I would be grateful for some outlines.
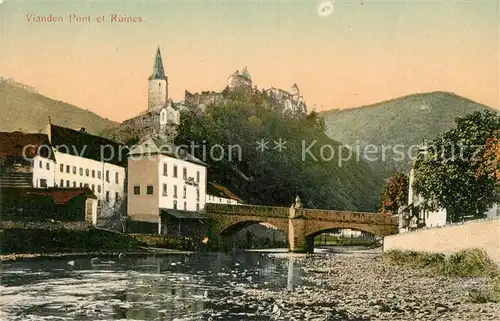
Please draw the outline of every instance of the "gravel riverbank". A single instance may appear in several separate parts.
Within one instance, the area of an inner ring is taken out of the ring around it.
[[[328,254],[295,259],[307,272],[302,278],[309,284],[295,287],[292,291],[284,289],[277,292],[257,289],[246,289],[242,294],[229,300],[213,303],[222,305],[246,307],[251,310],[257,300],[259,315],[269,320],[465,320],[498,320],[500,316],[500,304],[492,303],[472,303],[469,299],[469,292],[487,288],[490,284],[486,278],[455,278],[439,276],[425,276],[422,271],[390,265],[384,261],[381,253],[352,253]],[[213,315],[213,320],[217,320],[217,316]]]

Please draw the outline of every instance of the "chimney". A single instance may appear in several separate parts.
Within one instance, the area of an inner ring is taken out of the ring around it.
[[[50,144],[52,140],[51,133],[51,118],[49,115],[48,118],[46,128],[46,133],[48,138],[49,144]]]

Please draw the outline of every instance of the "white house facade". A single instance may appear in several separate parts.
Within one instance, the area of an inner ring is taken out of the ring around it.
[[[232,205],[242,204],[243,202],[241,199],[225,187],[219,184],[212,182],[207,182],[207,188],[206,203],[225,204],[234,204]]]
[[[83,130],[75,130],[51,124],[49,120],[47,132],[56,162],[54,166],[54,186],[68,188],[77,188],[88,187],[96,195],[99,208],[106,207],[113,207],[117,201],[123,200],[125,196],[125,188],[126,170],[124,165],[126,161],[126,153],[124,146],[105,138],[89,134]]]
[[[33,171],[32,186],[36,188],[40,188],[55,187],[55,168],[56,162],[49,158],[43,157],[37,154],[33,159]]]
[[[200,212],[204,210],[206,199],[206,164],[186,152],[182,151],[173,144],[158,137],[150,137],[145,139],[131,150],[128,157],[128,215],[131,220],[161,224],[161,212],[182,213],[179,215],[189,215],[197,217]]]

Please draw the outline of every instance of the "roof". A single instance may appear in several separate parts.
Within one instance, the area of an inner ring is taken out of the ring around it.
[[[81,130],[80,131],[51,124],[50,125],[51,144],[59,152],[94,160],[99,162],[103,161],[120,166],[124,166],[127,153],[125,146],[116,142],[103,137],[93,135]]]
[[[178,219],[207,219],[207,217],[202,214],[198,212],[192,211],[178,210],[172,209],[160,208],[160,214],[164,214],[171,215],[177,218]]]
[[[246,66],[245,66],[241,74],[241,77],[245,78],[247,80],[251,81],[251,79],[250,75]]]
[[[133,147],[129,153],[129,155],[162,155],[171,157],[183,160],[189,162],[204,166],[208,165],[183,149],[168,141],[158,136],[156,137],[150,137],[143,140],[137,145]]]
[[[162,80],[166,79],[164,68],[163,66],[161,54],[159,46],[158,46],[155,58],[154,64],[153,71],[150,77],[149,76],[149,80],[157,79]]]
[[[51,152],[49,140],[47,134],[35,133],[23,133],[19,131],[12,132],[0,132],[0,157],[4,158],[11,157],[22,157],[27,156],[28,158],[32,158],[38,154],[42,157],[47,158],[54,159],[53,153]]]
[[[85,195],[87,199],[89,198],[98,199],[95,195],[90,189],[86,188],[50,188],[48,189],[43,189],[36,191],[28,192],[27,195],[35,195],[48,196],[53,198],[55,204],[66,204],[74,198],[81,195]]]
[[[207,186],[207,194],[220,197],[233,199],[241,203],[243,203],[243,201],[237,196],[224,186],[211,182],[209,182]]]
[[[20,199],[33,195],[49,197],[53,199],[55,204],[66,204],[74,198],[81,195],[85,195],[87,199],[88,198],[98,199],[97,198],[94,193],[88,188],[22,188],[6,187],[2,187],[0,190],[0,194],[2,194],[2,197],[12,198],[16,198]]]

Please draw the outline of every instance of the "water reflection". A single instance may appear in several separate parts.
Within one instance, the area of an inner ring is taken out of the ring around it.
[[[68,265],[68,260],[56,260],[4,263],[1,273],[0,319],[19,320],[37,320],[43,317],[50,319],[71,320],[93,320],[97,319],[172,320],[176,319],[205,320],[214,315],[225,320],[242,320],[241,312],[247,313],[244,319],[251,319],[257,310],[244,305],[224,305],[219,303],[242,296],[248,289],[264,289],[273,290],[284,287],[293,292],[294,285],[301,283],[299,263],[293,258],[276,258],[263,253],[235,252],[228,254],[221,253],[182,255],[138,257],[113,258],[94,260],[87,258],[75,259],[73,265]]]

